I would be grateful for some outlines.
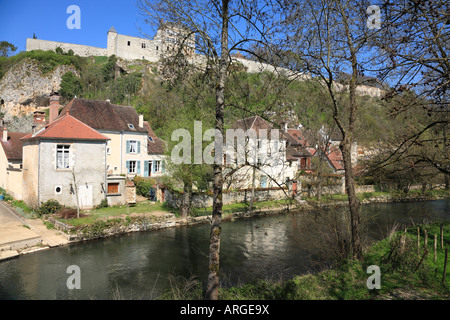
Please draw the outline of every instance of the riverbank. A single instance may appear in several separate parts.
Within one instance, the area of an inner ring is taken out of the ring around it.
[[[359,261],[347,260],[335,267],[317,273],[297,276],[285,281],[254,280],[250,283],[239,286],[219,289],[219,300],[226,300],[446,300],[450,300],[449,277],[444,277],[446,262],[446,249],[450,244],[450,223],[442,223],[443,241],[443,247],[438,242],[436,250],[436,259],[434,255],[434,235],[440,238],[441,224],[419,225],[407,229],[406,238],[404,231],[395,232],[391,237],[377,242],[364,251],[363,258]],[[173,287],[169,288],[160,298],[166,300],[199,300],[203,298],[202,284],[194,279],[187,279],[177,278],[177,281],[171,282]],[[368,266],[377,266],[379,270],[379,281],[374,278],[370,278],[374,273],[368,270]],[[419,226],[421,240],[417,248],[417,230]],[[368,283],[379,286],[369,288]],[[428,241],[425,247],[425,237]]]
[[[177,215],[177,211],[162,204],[145,201],[131,207],[124,206],[101,208],[95,210],[82,212],[80,218],[73,215],[74,211],[72,209],[72,217],[65,212],[65,216],[58,213],[46,215],[41,218],[33,218],[30,212],[16,207],[19,213],[23,216],[24,224],[41,230],[44,239],[36,246],[19,250],[12,257],[22,254],[30,253],[56,246],[120,235],[132,232],[142,232],[184,226],[190,226],[209,223],[211,219],[212,208],[195,209],[191,217],[181,218]],[[346,195],[323,195],[321,199],[311,198],[299,201],[293,200],[279,200],[259,202],[254,203],[253,210],[248,212],[248,203],[239,203],[223,206],[222,220],[226,222],[238,219],[292,212],[307,212],[329,207],[339,207],[348,205]],[[422,201],[436,200],[450,197],[448,192],[440,191],[423,194],[419,192],[411,192],[406,196],[402,194],[377,192],[357,194],[362,204],[385,202]]]

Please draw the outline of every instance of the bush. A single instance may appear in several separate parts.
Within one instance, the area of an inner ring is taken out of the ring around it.
[[[80,81],[78,77],[71,72],[69,71],[64,74],[61,79],[60,90],[61,95],[65,98],[67,99],[71,99],[76,95],[80,95],[82,91],[82,86]]]
[[[102,199],[99,205],[96,206],[96,209],[99,209],[108,207],[108,203],[106,199]]]
[[[145,178],[137,176],[134,179],[134,183],[136,187],[136,193],[139,195],[143,196],[148,197],[150,192],[154,186],[155,186],[156,182],[154,179],[150,178]]]
[[[37,212],[39,216],[50,214],[52,214],[56,212],[61,209],[61,206],[58,201],[52,199],[45,202],[41,202],[41,204]]]
[[[4,199],[2,200],[7,201],[12,201],[13,199],[14,198],[10,195],[9,194],[5,189],[1,188],[0,189],[0,195],[3,195],[4,197]]]

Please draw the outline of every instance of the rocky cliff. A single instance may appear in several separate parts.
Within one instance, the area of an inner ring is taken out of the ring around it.
[[[62,74],[70,71],[78,75],[78,71],[75,67],[64,65],[58,65],[51,71],[44,72],[38,61],[28,58],[13,66],[12,66],[0,81],[0,111],[3,115],[4,120],[6,124],[14,121],[14,119],[28,116],[39,107],[48,107],[49,103],[49,96],[52,91],[58,91],[60,86]]]

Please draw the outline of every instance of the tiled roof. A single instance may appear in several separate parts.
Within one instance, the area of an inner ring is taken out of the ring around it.
[[[22,142],[20,139],[27,135],[27,133],[12,132],[8,132],[8,134],[7,141],[3,141],[3,127],[0,127],[0,139],[1,145],[5,153],[8,160],[22,160]]]
[[[46,126],[43,130],[39,131],[34,134],[29,134],[22,138],[22,140],[38,138],[56,139],[75,140],[109,140],[109,138],[101,134],[95,130],[69,114],[65,114],[65,115],[58,118],[53,122]]]
[[[329,152],[327,152],[325,153],[330,162],[336,171],[337,170],[344,170],[343,163],[343,156],[341,150],[337,147],[331,146]]]
[[[297,160],[300,158],[305,158],[312,157],[312,155],[306,148],[299,146],[301,147],[298,147],[290,146],[286,148],[286,159],[289,160]]]
[[[157,137],[151,127],[147,121],[144,121],[144,128],[146,128],[148,132],[148,136],[152,139],[147,139],[148,142],[147,145],[148,154],[160,154],[160,155],[164,154],[165,150],[165,142],[161,139]]]
[[[138,132],[145,133],[148,131],[143,127],[139,127],[139,116],[133,106],[121,106],[112,104],[108,101],[90,100],[86,99],[74,98],[61,110],[60,117],[70,111],[70,115],[76,118],[87,125],[96,130],[123,132]]]
[[[305,147],[307,147],[310,145],[308,141],[305,136],[300,129],[289,129],[287,130],[290,135],[293,136],[298,143]]]

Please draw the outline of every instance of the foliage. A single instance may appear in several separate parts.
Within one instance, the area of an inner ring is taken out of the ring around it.
[[[12,201],[13,199],[13,197],[4,189],[0,187],[0,195],[3,195],[4,197],[3,201]]]
[[[61,96],[67,99],[71,99],[75,96],[79,96],[82,91],[82,87],[79,78],[71,72],[66,72],[62,77],[60,87],[60,92]]]
[[[11,205],[17,208],[20,208],[24,213],[29,214],[27,213],[31,213],[34,211],[30,208],[29,208],[27,204],[22,200],[13,200],[11,204],[13,204]]]
[[[108,207],[108,203],[107,199],[102,199],[99,205],[96,206],[96,209],[99,209]]]
[[[56,212],[62,208],[61,204],[58,201],[51,199],[45,202],[42,202],[37,211],[38,215],[41,216],[55,213]]]
[[[134,180],[133,180],[136,187],[136,193],[141,196],[148,197],[151,190],[155,188],[156,184],[156,180],[152,178],[146,178],[138,176],[135,176]]]
[[[59,54],[55,52],[50,50],[46,51],[40,50],[34,50],[32,51],[24,51],[10,57],[0,57],[0,80],[6,72],[13,66],[23,61],[28,58],[34,60],[38,62],[40,67],[44,74],[53,71],[57,66],[62,65],[73,66],[80,71],[87,62],[87,58],[82,57],[75,55]]]
[[[0,44],[0,57],[9,57],[11,53],[15,52],[17,49],[17,47],[10,43],[6,41],[1,41]]]

